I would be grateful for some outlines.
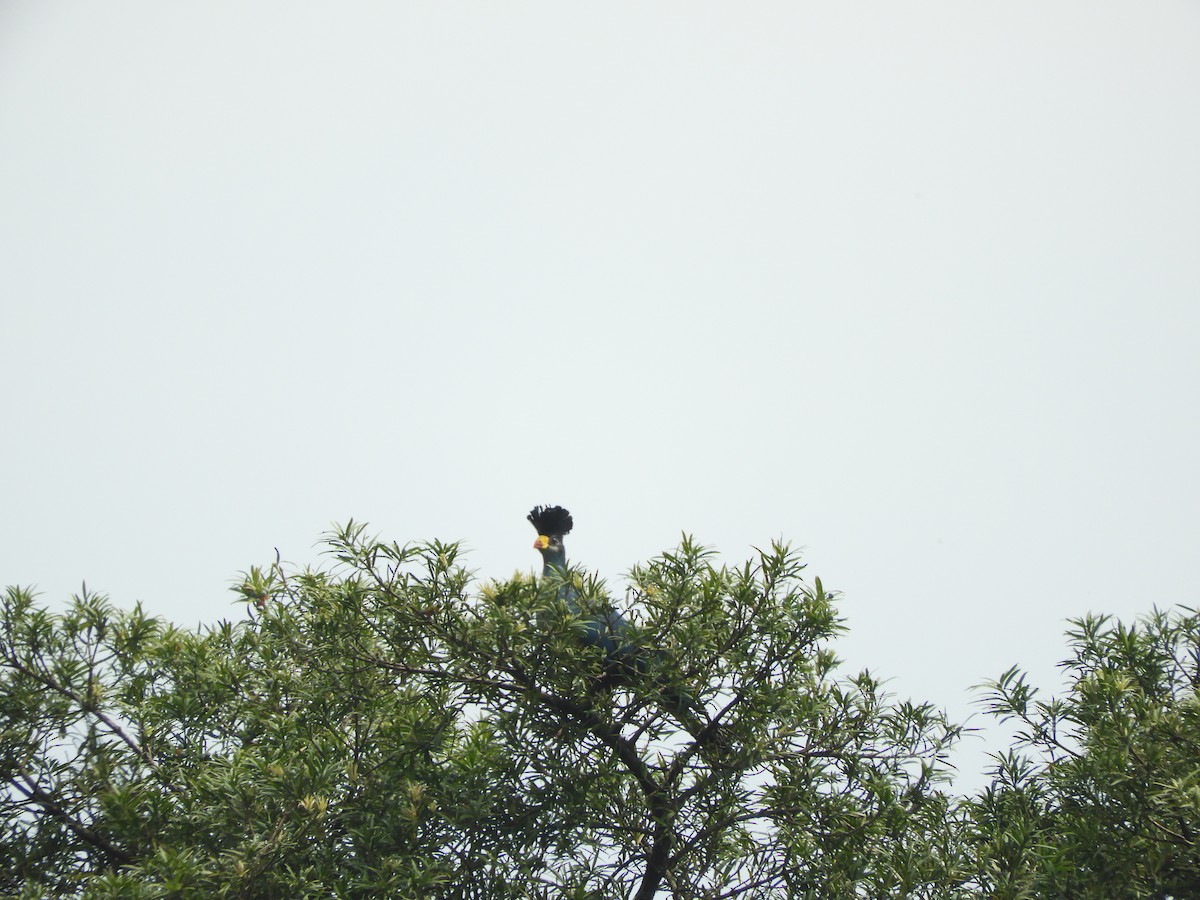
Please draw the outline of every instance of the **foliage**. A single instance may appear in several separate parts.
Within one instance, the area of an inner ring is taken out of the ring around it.
[[[582,618],[614,601],[602,580],[569,570],[584,614],[575,616],[559,596],[562,583],[523,577],[477,587],[460,564],[455,544],[384,544],[351,523],[330,537],[331,570],[252,569],[239,587],[248,615],[193,633],[85,593],[59,616],[37,606],[27,591],[8,589],[0,625],[0,868],[6,892],[22,896],[153,897],[175,896],[516,898],[965,896],[975,863],[966,856],[962,812],[939,788],[944,758],[959,731],[928,705],[892,702],[868,672],[838,681],[829,644],[840,630],[830,593],[804,581],[796,553],[776,544],[739,568],[724,567],[691,541],[633,570],[622,607],[633,611],[632,637],[653,652],[647,669],[614,681],[598,651],[577,640]],[[1164,803],[1193,796],[1183,784]],[[1161,815],[1164,828],[1180,827],[1179,818]]]
[[[978,846],[982,887],[994,897],[1163,898],[1200,897],[1200,615],[1191,609],[1172,613],[1156,611],[1139,624],[1127,626],[1100,615],[1075,620],[1069,633],[1073,654],[1063,665],[1071,681],[1065,697],[1042,702],[1024,674],[1014,668],[988,684],[986,702],[993,714],[1018,722],[1017,748],[999,757],[994,784],[973,803],[974,836]]]

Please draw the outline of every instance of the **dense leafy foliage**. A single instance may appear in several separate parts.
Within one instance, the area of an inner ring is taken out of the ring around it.
[[[631,614],[630,639],[649,649],[651,664],[614,680],[601,653],[578,640],[587,616],[615,601],[602,580],[569,569],[575,611],[562,601],[562,581],[522,577],[478,586],[459,564],[456,545],[380,543],[352,523],[330,537],[328,570],[252,569],[238,586],[246,616],[199,631],[183,630],[85,592],[57,616],[38,606],[25,590],[8,589],[0,626],[0,893],[26,897],[307,896],[469,898],[1197,896],[1198,798],[1197,618],[1159,615],[1134,629],[1089,619],[1077,625],[1070,696],[1043,704],[1014,669],[988,688],[992,711],[1024,722],[1017,749],[1000,760],[994,785],[978,798],[955,798],[944,789],[945,759],[960,731],[930,706],[891,700],[870,673],[838,678],[830,644],[840,630],[831,596],[786,546],[775,545],[739,567],[725,567],[691,541],[631,571],[620,606]],[[679,720],[684,707],[704,711],[703,723]]]
[[[1071,680],[1067,695],[1044,701],[1015,667],[988,685],[986,702],[995,715],[1018,722],[1017,747],[1000,758],[995,781],[972,806],[983,863],[983,882],[992,897],[1159,898],[1200,897],[1200,615],[1186,609],[1173,614],[1157,611],[1131,627],[1098,615],[1076,620],[1069,634],[1073,653],[1063,664]]]

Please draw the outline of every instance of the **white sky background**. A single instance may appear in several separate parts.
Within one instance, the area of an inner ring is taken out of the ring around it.
[[[1131,618],[1157,605],[1196,604],[1200,495],[1200,8],[1196,3],[824,4],[43,3],[5,0],[0,18],[0,584],[34,584],[55,605],[87,585],[188,625],[244,614],[227,588],[252,563],[318,560],[317,538],[334,522],[363,518],[388,539],[464,539],[482,577],[503,577],[538,563],[525,513],[535,503],[564,503],[576,514],[571,557],[613,578],[690,532],[735,562],[775,536],[805,545],[811,573],[844,593],[846,671],[869,665],[902,694],[971,714],[971,686],[1019,661],[1053,687],[1067,618],[1095,609]],[[964,785],[980,784],[988,746],[977,740],[962,757]]]

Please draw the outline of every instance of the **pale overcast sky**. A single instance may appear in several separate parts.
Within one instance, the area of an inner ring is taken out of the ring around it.
[[[188,625],[244,614],[227,589],[241,570],[274,558],[316,562],[320,534],[351,516],[391,539],[463,539],[482,578],[536,566],[526,511],[535,503],[564,503],[576,514],[570,556],[613,579],[690,531],[734,562],[779,535],[805,547],[811,572],[844,594],[847,670],[871,666],[900,694],[942,704],[961,720],[973,710],[970,686],[1018,661],[1054,685],[1067,618],[1095,609],[1131,618],[1157,605],[1196,604],[1200,514],[1200,3],[1188,2],[637,3],[75,2],[0,1],[0,584],[36,584],[47,602],[62,603],[81,583]],[[963,757],[965,782],[984,766],[982,742]]]

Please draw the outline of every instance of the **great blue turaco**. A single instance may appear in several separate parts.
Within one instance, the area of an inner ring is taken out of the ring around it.
[[[646,676],[662,658],[662,652],[639,646],[629,639],[629,622],[616,610],[609,607],[602,611],[589,613],[583,621],[581,636],[584,643],[599,648],[605,655],[606,666],[602,684],[607,687],[630,683],[640,676]],[[534,545],[543,558],[543,578],[562,578],[569,572],[563,540],[575,524],[568,510],[560,506],[535,506],[527,517],[539,533]],[[694,738],[708,746],[722,746],[728,744],[724,727],[711,725],[707,715],[689,696],[679,690],[661,689],[658,694],[662,709],[672,715]],[[558,595],[574,615],[583,615],[577,593],[568,580],[564,581]]]

